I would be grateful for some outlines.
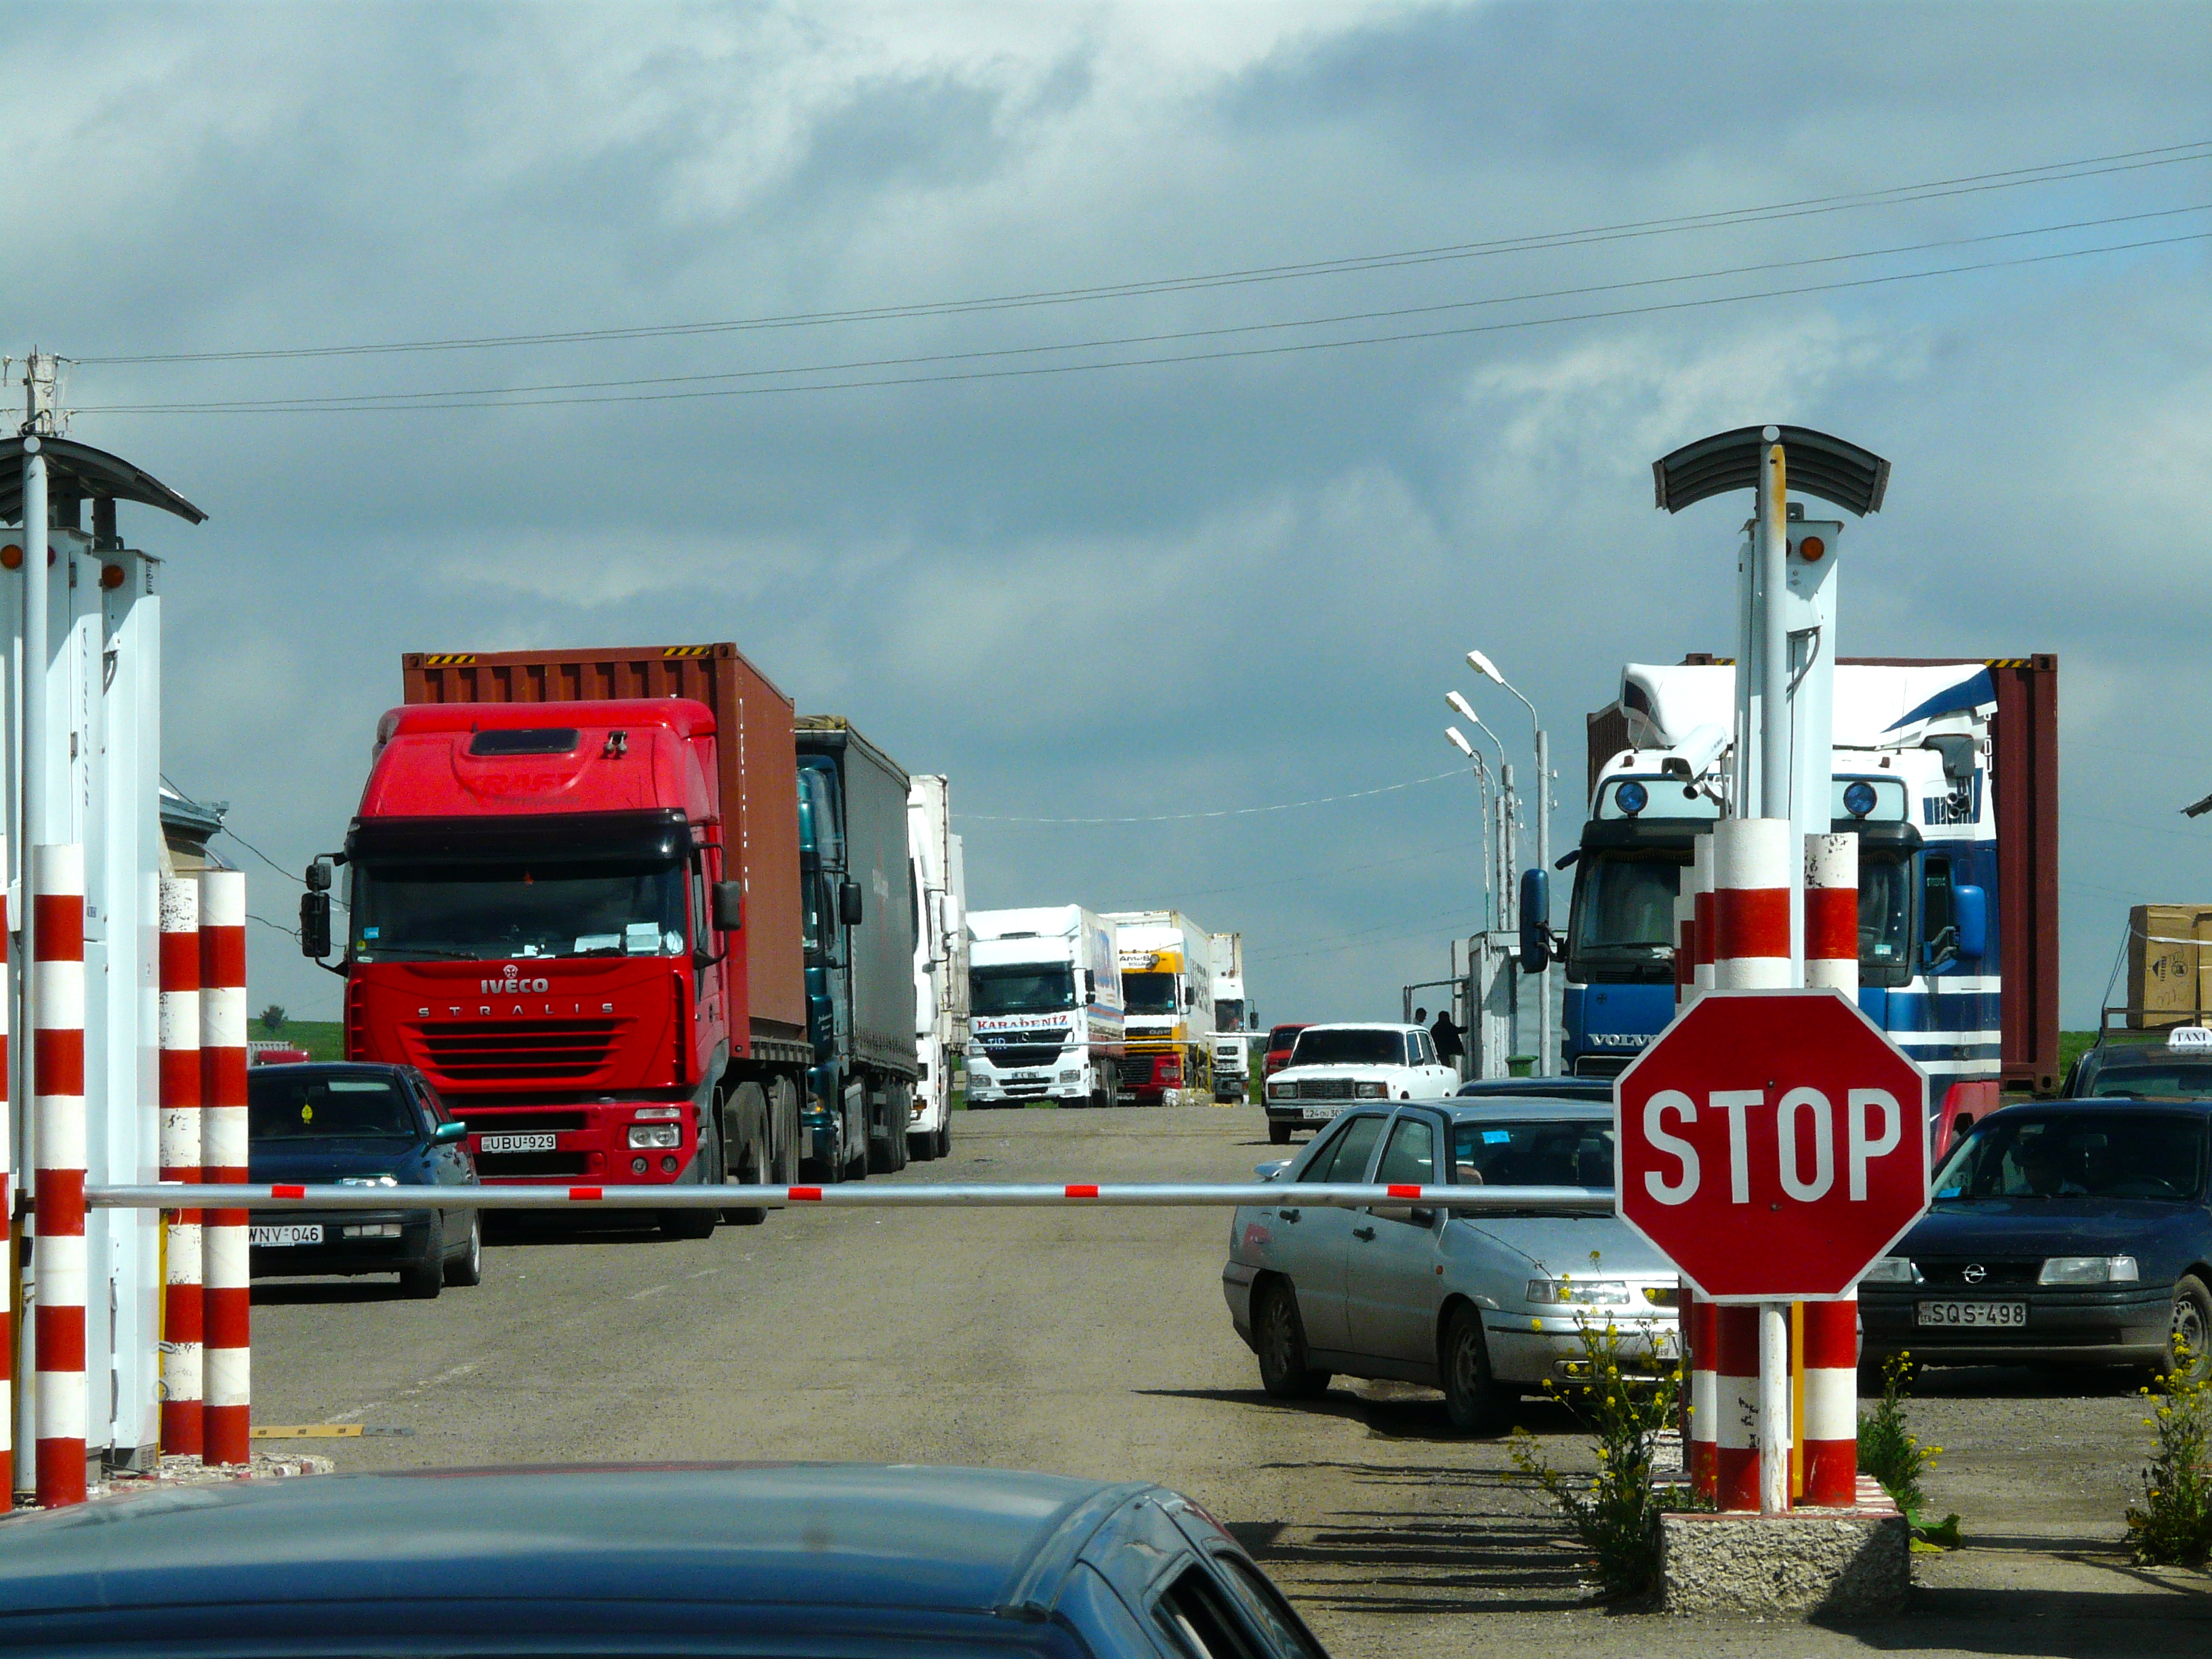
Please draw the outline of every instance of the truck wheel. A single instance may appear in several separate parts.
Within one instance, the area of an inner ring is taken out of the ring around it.
[[[711,1237],[721,1218],[719,1211],[712,1208],[686,1208],[661,1212],[658,1224],[662,1237],[672,1240],[702,1240]],[[719,1135],[710,1137],[695,1157],[702,1164],[699,1184],[702,1186],[722,1185],[722,1158]]]
[[[734,1111],[725,1115],[724,1144],[740,1146],[744,1149],[734,1162],[734,1179],[738,1185],[766,1184],[769,1128],[768,1100],[757,1084],[739,1084],[733,1096]],[[721,1212],[723,1220],[736,1225],[757,1225],[764,1223],[768,1212],[763,1206],[732,1206]]]
[[[787,1187],[799,1182],[801,1162],[800,1147],[801,1133],[795,1090],[787,1079],[780,1079],[772,1089],[774,1127],[772,1139],[776,1150],[775,1183]]]
[[[944,1121],[935,1133],[933,1157],[941,1159],[949,1156],[951,1146],[949,1110]]]
[[[1289,1399],[1314,1398],[1326,1390],[1331,1373],[1312,1367],[1294,1292],[1286,1283],[1272,1279],[1262,1289],[1253,1316],[1255,1343],[1264,1390],[1273,1397]]]

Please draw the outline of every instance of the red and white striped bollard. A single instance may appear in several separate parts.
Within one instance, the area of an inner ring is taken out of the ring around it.
[[[193,880],[162,878],[159,890],[159,1076],[161,1180],[198,1182],[201,1180],[203,1129],[198,884]],[[170,1212],[166,1224],[160,1449],[166,1454],[199,1456],[203,1449],[203,1211],[194,1208]]]
[[[41,1507],[82,1503],[87,1496],[86,1305],[88,1275],[85,1221],[87,1130],[84,1095],[83,851],[78,844],[56,844],[33,848],[32,973],[33,977],[33,1103],[36,1126],[34,1304],[36,1423],[35,1492]]]
[[[239,872],[210,870],[199,878],[199,939],[204,1180],[211,1183],[244,1183],[248,1178],[245,878]],[[203,1461],[210,1465],[240,1465],[250,1462],[250,1298],[248,1212],[239,1208],[205,1211],[203,1237]]]
[[[1802,1327],[1802,1420],[1799,1427],[1805,1504],[1821,1507],[1849,1507],[1856,1502],[1857,1359],[1857,1312],[1855,1295],[1839,1300],[1804,1304]],[[1813,834],[1805,837],[1805,984],[1835,988],[1856,1001],[1859,983],[1857,838],[1850,835]]]

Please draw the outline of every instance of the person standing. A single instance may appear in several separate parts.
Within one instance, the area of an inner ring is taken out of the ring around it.
[[[1461,1031],[1450,1017],[1449,1008],[1440,1011],[1431,1030],[1431,1038],[1439,1059],[1465,1079],[1463,1060],[1465,1050]]]

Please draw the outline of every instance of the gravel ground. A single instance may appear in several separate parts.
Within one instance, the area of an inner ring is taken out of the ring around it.
[[[1571,1538],[1498,1443],[1454,1437],[1435,1394],[1400,1384],[1340,1384],[1320,1401],[1284,1406],[1261,1394],[1251,1356],[1231,1331],[1218,1285],[1229,1223],[1212,1211],[810,1212],[694,1243],[531,1232],[491,1243],[483,1287],[412,1304],[383,1281],[265,1281],[255,1292],[257,1416],[266,1424],[362,1424],[368,1437],[309,1443],[347,1469],[599,1459],[789,1457],[971,1463],[1158,1480],[1193,1494],[1231,1527],[1297,1601],[1340,1659],[1411,1653],[1638,1655],[1688,1642],[1704,1656],[1863,1651],[2139,1656],[2212,1647],[2212,1579],[2134,1570],[2118,1544],[2145,1442],[2135,1378],[2051,1371],[1930,1371],[1911,1409],[1916,1431],[1947,1449],[1929,1485],[1939,1511],[1959,1511],[1968,1547],[1915,1560],[1917,1587],[1906,1618],[1844,1629],[1664,1617],[1602,1609],[1587,1598]],[[894,1180],[1241,1178],[1271,1152],[1254,1108],[970,1113],[956,1118],[954,1156]],[[1583,1455],[1561,1411],[1529,1401],[1521,1419],[1563,1465]]]

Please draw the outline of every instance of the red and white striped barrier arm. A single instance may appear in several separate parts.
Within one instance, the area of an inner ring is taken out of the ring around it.
[[[426,1187],[398,1190],[422,1194],[420,1201],[491,1211],[586,1208],[602,1210],[745,1207],[790,1208],[1069,1207],[1233,1207],[1244,1206],[1358,1208],[1384,1205],[1421,1206],[1465,1213],[1494,1212],[1605,1215],[1615,1213],[1611,1188],[1285,1183],[1255,1182],[1240,1183],[920,1183],[817,1186],[655,1186],[506,1185],[456,1189]],[[258,1210],[390,1210],[411,1201],[390,1188],[258,1183],[241,1186],[108,1186],[89,1189],[93,1207],[170,1207],[189,1201],[242,1203]]]
[[[1753,989],[1787,988],[1793,984],[1790,904],[1792,854],[1790,823],[1785,819],[1729,818],[1719,821],[1714,834],[1715,984],[1721,988]]]
[[[1802,1305],[1802,1419],[1798,1433],[1802,1449],[1803,1503],[1818,1507],[1845,1507],[1856,1503],[1856,1304],[1855,1296]],[[1856,1000],[1859,987],[1857,838],[1852,835],[1808,835],[1805,853],[1805,978],[1808,987],[1832,987]]]
[[[207,871],[200,875],[199,938],[202,1085],[203,1166],[209,1186],[245,1185],[248,1179],[245,878],[234,871]],[[205,1212],[203,1237],[203,1459],[208,1465],[243,1465],[250,1461],[250,1290],[247,1211],[241,1207],[210,1207]]]
[[[0,878],[0,1237],[11,1228],[14,1208],[12,1185],[14,1152],[10,1126],[12,1103],[9,1098],[9,1011],[13,1002],[12,965],[9,961],[8,902],[4,878]],[[14,1437],[15,1409],[13,1357],[16,1347],[9,1285],[0,1285],[0,1511],[13,1508],[15,1490]],[[0,872],[6,868],[6,837],[0,835]],[[0,1259],[13,1273],[13,1250],[0,1251]]]
[[[161,1180],[198,1183],[202,1179],[202,1066],[198,883],[194,880],[163,878],[159,889],[159,1084]],[[170,1211],[166,1230],[160,1443],[163,1453],[198,1456],[203,1449],[203,1212],[197,1208]]]
[[[82,1503],[87,1495],[86,1313],[88,1262],[85,1221],[87,1132],[84,1093],[83,852],[78,844],[58,844],[33,848],[32,973],[33,977],[33,1103],[35,1120],[34,1389],[36,1414],[35,1493],[42,1507]]]

